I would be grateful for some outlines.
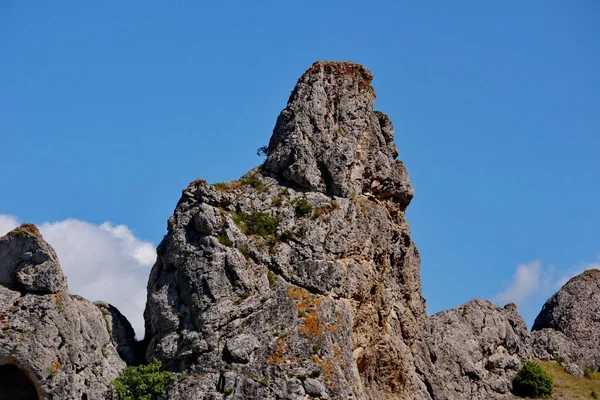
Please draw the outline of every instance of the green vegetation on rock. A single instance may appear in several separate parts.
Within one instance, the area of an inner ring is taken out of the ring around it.
[[[175,379],[173,373],[168,371],[160,371],[162,364],[159,360],[155,359],[149,365],[131,366],[126,367],[122,376],[116,378],[111,383],[113,393],[118,400],[158,400],[167,399],[167,391],[173,383]]]
[[[518,396],[522,397],[539,398],[548,399],[553,391],[553,383],[552,376],[547,372],[543,370],[537,362],[533,361],[525,361],[522,367],[518,372],[513,381],[513,393]]]

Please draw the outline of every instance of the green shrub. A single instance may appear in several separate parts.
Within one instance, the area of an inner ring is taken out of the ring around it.
[[[253,188],[257,189],[258,192],[263,192],[268,189],[267,188],[256,173],[253,173],[241,179],[240,182],[241,184],[246,185],[252,186]]]
[[[162,364],[159,360],[155,359],[149,365],[131,366],[126,367],[122,376],[118,377],[111,382],[112,391],[118,400],[160,400],[167,399],[167,391],[173,383],[175,379],[173,373],[168,371],[160,371]]]
[[[279,236],[279,240],[285,243],[286,243],[294,238],[294,233],[290,230],[286,230]]]
[[[596,399],[600,398],[600,396],[596,390],[592,390],[591,393],[591,397],[595,399]]]
[[[296,215],[300,216],[304,216],[308,215],[312,213],[313,207],[307,200],[303,198],[300,198],[295,201],[295,209]]]
[[[253,212],[252,214],[242,213],[237,213],[233,215],[233,220],[245,234],[252,235],[258,235],[264,238],[266,238],[275,234],[282,219],[281,217],[273,217],[266,213],[262,212]]]
[[[549,398],[553,391],[553,383],[552,378],[549,373],[543,371],[537,363],[532,361],[526,361],[518,372],[513,381],[513,393],[518,396],[523,397],[542,398],[546,399]]]

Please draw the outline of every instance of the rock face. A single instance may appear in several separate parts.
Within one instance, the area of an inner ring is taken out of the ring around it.
[[[431,355],[434,365],[434,373],[439,380],[439,386],[434,387],[435,399],[477,400],[511,398],[512,380],[522,361],[531,357],[528,328],[514,305],[508,305],[503,308],[496,307],[488,301],[472,300],[459,307],[435,314],[429,320],[429,327],[431,334],[429,342]]]
[[[344,197],[364,193],[374,194],[380,199],[392,199],[404,209],[413,197],[413,189],[403,163],[395,159],[399,155],[395,145],[393,125],[387,115],[373,110],[375,95],[370,83],[373,78],[369,70],[359,64],[319,62],[313,65],[299,80],[285,108],[280,114],[268,147],[268,156],[264,169],[303,189]]]
[[[4,376],[11,379],[0,379],[0,393],[22,393],[24,399],[100,399],[105,397],[110,381],[119,375],[125,364],[118,355],[114,340],[107,329],[107,321],[98,307],[82,298],[68,294],[66,281],[54,251],[43,239],[36,227],[32,225],[23,225],[0,239],[0,275],[2,279],[0,286],[0,367]]]
[[[570,280],[554,295],[545,303],[532,328],[534,339],[534,352],[537,357],[543,359],[556,359],[573,362],[582,366],[600,366],[600,349],[598,345],[600,341],[600,270],[588,270]]]
[[[318,62],[302,76],[277,122],[264,166],[231,183],[210,185],[198,180],[185,189],[168,224],[168,233],[158,248],[158,259],[149,277],[146,319],[147,359],[158,357],[171,369],[184,372],[188,378],[179,382],[169,395],[183,399],[299,399],[318,398],[341,399],[431,399],[432,387],[426,376],[432,367],[427,348],[426,314],[419,273],[419,254],[411,239],[404,212],[414,193],[402,162],[397,161],[392,124],[385,114],[373,111],[374,94],[370,85],[371,73],[359,64]]]

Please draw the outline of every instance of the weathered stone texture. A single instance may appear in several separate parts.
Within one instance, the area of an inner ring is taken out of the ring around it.
[[[185,189],[168,226],[168,234],[158,248],[158,259],[150,275],[146,313],[147,358],[158,357],[172,370],[185,371],[188,378],[177,384],[170,395],[186,399],[277,399],[306,399],[312,397],[336,399],[431,399],[424,373],[431,368],[426,345],[426,316],[419,275],[419,254],[411,239],[404,212],[414,192],[401,162],[397,161],[392,126],[386,115],[372,111],[374,96],[370,83],[371,75],[364,67],[349,63],[317,63],[302,76],[276,126],[263,169],[255,169],[239,181],[214,186],[198,180]],[[255,227],[271,224],[272,231],[260,232]]]
[[[16,229],[0,239],[0,274],[2,281],[0,288],[0,365],[13,364],[26,373],[33,383],[40,398],[62,400],[101,399],[105,397],[110,381],[120,374],[125,364],[118,355],[112,338],[107,328],[107,323],[98,307],[85,299],[66,293],[66,282],[54,251],[43,239],[34,226],[27,225]]]
[[[569,281],[545,303],[532,328],[534,340],[533,348],[535,356],[542,359],[557,359],[564,363],[572,362],[584,366],[600,366],[600,360],[600,288],[600,270],[587,270]]]
[[[531,357],[528,328],[513,304],[500,309],[488,301],[472,300],[459,307],[435,314],[429,320],[430,337],[429,342],[431,357],[434,363],[434,374],[438,380],[434,390],[436,400],[448,399],[467,400],[511,398],[512,380],[522,361]]]

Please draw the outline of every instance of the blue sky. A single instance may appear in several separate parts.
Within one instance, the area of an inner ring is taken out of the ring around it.
[[[600,245],[600,26],[600,2],[592,1],[477,2],[473,1],[404,2],[306,1],[145,1],[61,2],[0,1],[0,140],[0,230],[25,221],[44,225],[68,272],[72,290],[126,307],[130,299],[111,292],[110,278],[126,272],[142,292],[150,265],[147,245],[156,246],[166,231],[166,221],[187,183],[201,177],[211,182],[233,180],[262,161],[254,150],[267,143],[276,119],[300,75],[316,60],[350,60],[364,64],[375,74],[376,108],[390,115],[396,127],[396,142],[417,191],[408,213],[413,236],[421,251],[423,289],[430,313],[453,307],[473,298],[516,302],[530,325],[545,299],[570,275],[599,263]],[[107,277],[106,285],[89,289],[89,268]],[[103,258],[114,248],[122,258]],[[127,311],[129,317],[144,305]],[[107,245],[96,250],[98,241]]]

